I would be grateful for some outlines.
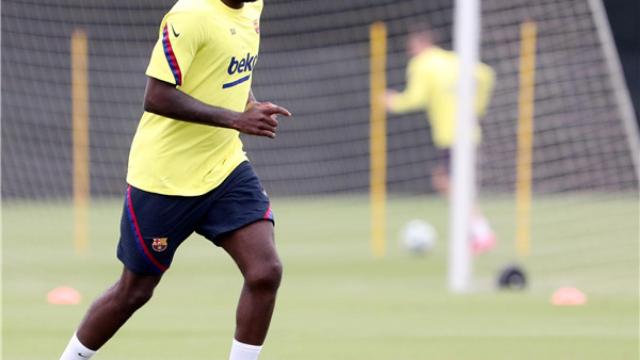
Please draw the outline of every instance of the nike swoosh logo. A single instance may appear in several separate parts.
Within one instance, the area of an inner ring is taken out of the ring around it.
[[[173,34],[176,38],[179,37],[181,33],[177,33],[174,28],[172,24],[171,27]]]
[[[87,355],[85,355],[81,353],[78,353],[78,356],[82,358],[87,358],[88,360],[89,356]]]

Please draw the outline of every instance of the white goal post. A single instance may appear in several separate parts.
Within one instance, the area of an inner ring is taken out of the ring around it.
[[[513,8],[520,6],[519,19],[509,19],[511,26],[532,16],[532,23],[539,21],[547,27],[542,27],[540,77],[531,81],[539,81],[540,88],[533,91],[542,98],[533,100],[540,109],[541,123],[531,130],[532,155],[529,159],[528,192],[534,191],[536,198],[563,193],[585,194],[589,190],[594,205],[604,196],[615,197],[637,187],[640,176],[640,135],[630,98],[602,0],[587,0],[563,4],[513,4]],[[478,120],[473,110],[474,90],[473,68],[479,60],[480,46],[490,44],[490,50],[485,53],[497,63],[503,62],[501,71],[516,72],[515,62],[517,46],[509,46],[510,64],[502,60],[498,49],[508,30],[500,21],[493,18],[488,19],[489,39],[481,41],[480,37],[483,12],[478,0],[456,0],[454,12],[454,47],[460,58],[456,138],[452,159],[452,190],[450,201],[448,272],[448,285],[451,292],[464,293],[473,290],[473,262],[469,244],[471,219],[477,196],[476,184],[484,182],[476,177],[476,167],[484,162],[481,155],[494,145],[492,141],[503,141],[507,143],[519,135],[506,131],[500,132],[500,137],[490,134],[489,146],[476,148],[472,134]],[[562,85],[565,96],[574,96],[567,107],[569,111],[562,113],[562,105],[554,104],[553,93],[557,93]],[[497,99],[498,107],[511,114],[493,114],[503,117],[502,127],[509,129],[515,120],[512,108],[503,108],[501,99]],[[619,162],[627,164],[617,174],[609,171],[607,165]],[[494,2],[487,1],[485,13],[504,9]],[[516,77],[508,80],[513,93],[517,90]],[[502,171],[513,166],[511,158],[506,158]],[[565,46],[572,59],[560,57]],[[509,37],[513,45],[517,40],[512,27]],[[497,122],[495,117],[487,124],[495,131]],[[565,26],[574,32],[562,33],[557,30]],[[628,147],[628,157],[624,160],[616,154],[623,154]],[[590,178],[578,176],[579,171],[587,171]],[[502,182],[500,175],[492,175],[492,181]],[[491,190],[487,186],[479,191],[491,195]],[[504,182],[513,181],[509,176],[504,176]],[[512,239],[503,239],[508,247]],[[533,144],[534,133],[540,138]],[[562,44],[563,33],[568,43]],[[562,10],[555,19],[555,10]],[[551,128],[555,138],[550,140]],[[507,213],[505,221],[512,221]],[[576,83],[567,83],[567,78]],[[578,83],[586,77],[585,83]],[[597,91],[602,95],[593,96]]]
[[[450,217],[449,274],[449,289],[454,292],[466,292],[470,290],[471,278],[471,261],[469,242],[471,216],[475,195],[475,155],[473,133],[477,121],[474,107],[467,104],[474,104],[475,92],[474,69],[478,61],[480,22],[479,0],[457,0],[455,5],[454,28],[454,48],[460,58],[460,69],[458,89],[458,106],[456,126],[456,139],[453,151],[453,191],[451,195]]]

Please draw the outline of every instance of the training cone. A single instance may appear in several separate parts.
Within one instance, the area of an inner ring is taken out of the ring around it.
[[[75,289],[70,287],[66,287],[58,287],[50,291],[47,295],[47,302],[51,304],[58,305],[75,305],[80,303],[81,299],[81,294]]]
[[[551,301],[552,305],[559,306],[580,306],[586,304],[587,300],[586,296],[583,292],[576,288],[570,287],[564,287],[555,291],[552,296]]]

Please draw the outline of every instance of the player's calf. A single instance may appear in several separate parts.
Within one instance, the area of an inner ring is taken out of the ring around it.
[[[162,276],[142,276],[125,269],[119,281],[94,302],[91,306],[77,331],[73,336],[59,360],[79,360],[91,358],[117,331],[132,315],[136,311],[149,301],[157,284]]]

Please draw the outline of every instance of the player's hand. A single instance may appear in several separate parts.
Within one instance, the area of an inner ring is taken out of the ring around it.
[[[383,99],[381,99],[385,105],[385,107],[389,112],[392,108],[392,105],[395,99],[398,95],[398,91],[388,89],[385,93]]]
[[[238,116],[238,118],[233,121],[231,127],[239,132],[247,134],[272,138],[276,138],[276,132],[278,125],[277,115],[290,116],[292,115],[287,109],[269,102],[250,102],[245,111]]]

